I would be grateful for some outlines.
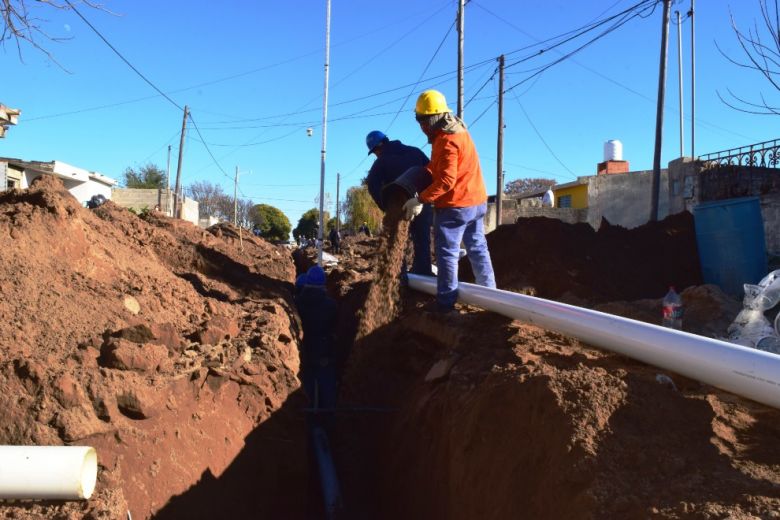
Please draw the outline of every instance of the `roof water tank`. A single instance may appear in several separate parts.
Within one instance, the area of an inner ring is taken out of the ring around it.
[[[604,161],[623,161],[622,147],[622,143],[618,140],[608,140],[604,145]]]

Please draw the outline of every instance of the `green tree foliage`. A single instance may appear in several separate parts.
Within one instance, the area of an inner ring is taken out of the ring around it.
[[[166,175],[164,171],[152,163],[148,163],[137,170],[133,168],[129,167],[123,172],[124,180],[124,185],[128,188],[144,188],[149,189],[166,187]]]
[[[266,204],[261,204],[253,206],[251,213],[252,224],[260,231],[261,236],[269,240],[288,240],[291,229],[291,223],[285,214],[277,208]]]
[[[304,213],[300,218],[296,227],[293,231],[293,235],[297,240],[300,235],[306,238],[316,237],[319,221],[319,210],[316,208],[312,208]],[[329,213],[325,211],[324,216],[325,223],[329,220]]]
[[[347,190],[346,197],[342,207],[342,211],[345,216],[345,226],[355,232],[356,232],[363,222],[367,222],[370,229],[376,230],[381,222],[383,214],[371,197],[365,184],[360,185],[362,186],[352,187]]]
[[[327,220],[326,229],[327,232],[330,232],[331,230],[336,228],[336,217],[334,216]]]
[[[507,183],[505,188],[504,193],[509,194],[517,194],[545,190],[556,184],[556,181],[552,179],[542,178],[520,178]]]

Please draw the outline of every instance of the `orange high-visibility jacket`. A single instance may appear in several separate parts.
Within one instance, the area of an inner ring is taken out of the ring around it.
[[[464,130],[453,134],[438,132],[432,144],[431,160],[427,166],[431,173],[433,180],[431,185],[418,195],[419,200],[424,203],[433,203],[435,208],[451,208],[475,206],[487,202],[487,196],[478,157],[475,146],[469,132]]]

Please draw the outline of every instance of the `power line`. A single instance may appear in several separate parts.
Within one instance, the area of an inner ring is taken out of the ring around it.
[[[111,50],[141,78],[168,101],[180,110],[184,109],[169,97],[166,93],[161,90],[124,57],[97,29],[97,28],[88,21],[76,8],[69,0],[64,0],[68,5],[100,38]]]
[[[567,166],[563,162],[552,149],[546,141],[534,123],[525,109],[519,98],[515,95],[514,97],[521,109],[527,120],[539,139],[557,162],[576,179],[577,175]]]
[[[441,49],[446,40],[449,36],[456,23],[453,21],[431,57],[416,81],[412,87],[392,119],[385,129],[389,130],[397,119],[398,116],[405,106],[408,100],[417,88],[422,78],[428,70]]]

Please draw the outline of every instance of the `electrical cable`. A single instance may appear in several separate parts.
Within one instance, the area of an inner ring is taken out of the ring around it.
[[[542,135],[532,120],[529,114],[528,114],[519,98],[513,93],[514,97],[520,107],[521,110],[524,115],[532,128],[538,137],[545,147],[557,162],[568,172],[576,179],[577,175],[564,163],[552,149]]]
[[[180,110],[184,109],[172,99],[143,74],[131,63],[98,31],[96,27],[89,22],[76,8],[69,0],[63,0],[100,38],[116,55],[150,86],[172,104]]]

